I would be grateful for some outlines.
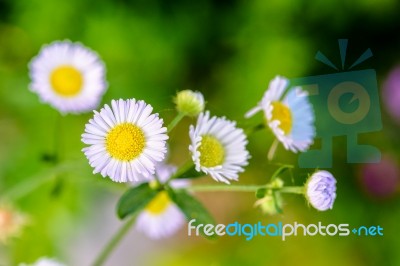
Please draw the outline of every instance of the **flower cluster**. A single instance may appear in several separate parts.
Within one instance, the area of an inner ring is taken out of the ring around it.
[[[313,143],[316,133],[314,112],[306,91],[299,87],[290,87],[288,79],[278,76],[271,81],[260,102],[244,116],[249,119],[261,110],[263,114],[260,124],[245,129],[237,127],[237,122],[224,117],[213,116],[206,108],[206,102],[202,93],[197,91],[185,90],[178,92],[174,99],[177,115],[168,125],[164,125],[164,121],[151,105],[139,99],[116,99],[97,110],[108,85],[105,76],[105,65],[101,60],[97,53],[79,43],[67,41],[58,41],[43,47],[37,56],[33,58],[29,66],[31,80],[30,89],[39,95],[41,101],[49,104],[63,114],[93,111],[93,115],[86,125],[80,139],[86,146],[82,150],[95,174],[98,174],[115,182],[129,184],[127,191],[120,198],[116,209],[121,219],[130,216],[136,217],[136,229],[155,239],[172,235],[187,221],[194,217],[200,222],[209,223],[213,218],[196,198],[194,192],[222,190],[227,191],[255,191],[258,198],[256,204],[267,214],[275,214],[281,212],[283,202],[282,193],[302,193],[312,207],[321,211],[332,209],[336,196],[336,180],[331,173],[323,170],[316,171],[303,186],[286,186],[281,178],[283,171],[294,167],[285,165],[277,170],[267,184],[250,186],[231,185],[231,181],[239,181],[240,176],[249,164],[250,154],[246,147],[249,142],[249,135],[257,129],[269,128],[276,139],[267,157],[271,160],[279,143],[287,150],[294,153],[307,151]],[[169,134],[184,117],[197,118],[196,122],[187,129],[189,162],[177,167],[167,163],[168,148]],[[207,175],[225,185],[197,186],[188,180]],[[34,265],[62,265],[52,260],[44,259],[39,261]]]

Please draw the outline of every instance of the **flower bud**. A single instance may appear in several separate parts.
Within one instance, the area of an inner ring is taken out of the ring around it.
[[[309,203],[316,209],[320,211],[325,211],[332,208],[336,197],[336,180],[332,174],[328,171],[320,170],[311,175],[308,180],[305,186],[306,192],[306,197]]]
[[[196,116],[204,110],[205,104],[203,95],[199,92],[194,92],[190,90],[185,90],[178,92],[176,97],[174,100],[178,112],[184,114],[188,116]]]

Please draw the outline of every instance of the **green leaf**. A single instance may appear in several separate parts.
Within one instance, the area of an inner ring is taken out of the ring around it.
[[[266,195],[267,189],[265,188],[261,188],[257,190],[256,193],[256,198],[260,199],[264,197]]]
[[[122,219],[128,216],[140,211],[146,207],[147,205],[159,192],[151,188],[147,182],[136,187],[131,188],[125,192],[119,200],[117,206],[117,210],[118,216]]]
[[[291,165],[284,165],[282,166],[275,171],[271,178],[271,182],[272,181],[277,178],[280,174],[284,173],[286,170],[291,169],[294,167]]]
[[[196,220],[192,225],[196,226],[200,224],[204,225],[209,224],[215,225],[215,220],[203,205],[194,197],[184,190],[176,190],[168,189],[169,196],[185,215],[188,222],[194,219]],[[204,234],[203,230],[200,230],[201,234],[207,238],[215,238],[216,234],[209,236]]]

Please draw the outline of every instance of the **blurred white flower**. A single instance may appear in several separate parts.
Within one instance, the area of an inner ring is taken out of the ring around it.
[[[175,233],[184,225],[186,220],[184,215],[176,205],[172,201],[169,197],[166,191],[162,191],[155,197],[137,217],[136,226],[137,229],[153,239],[158,239],[168,237]],[[165,183],[176,171],[176,167],[171,165],[166,165],[163,163],[157,164],[155,175],[160,183]],[[177,179],[170,182],[171,187],[176,188],[182,188],[188,186],[189,182],[183,179]]]
[[[73,43],[69,41],[57,41],[43,47],[37,56],[33,58],[29,64],[29,68],[31,81],[30,88],[33,92],[37,93],[42,101],[51,105],[62,113],[80,113],[90,111],[96,108],[100,102],[103,95],[106,90],[108,85],[105,79],[105,66],[96,53],[88,48],[79,43]]]
[[[270,82],[268,90],[265,93],[260,103],[255,107],[246,113],[245,117],[248,118],[252,116],[256,113],[262,110],[266,119],[268,125],[271,129],[278,140],[284,145],[285,149],[295,152],[299,151],[303,152],[307,150],[314,140],[316,132],[314,125],[315,117],[314,112],[308,98],[308,94],[299,87],[292,88],[284,95],[289,83],[288,79],[278,76]]]
[[[86,125],[84,134],[82,134],[82,142],[91,146],[82,149],[88,159],[90,164],[94,169],[94,173],[100,173],[104,177],[109,176],[114,182],[124,182],[145,180],[155,173],[155,167],[157,163],[163,160],[166,152],[167,129],[163,125],[163,120],[158,117],[158,114],[151,114],[153,108],[143,101],[137,101],[134,99],[124,100],[120,99],[111,101],[111,109],[107,104],[98,112],[94,110],[94,116]]]
[[[19,264],[19,266],[65,266],[65,264],[63,264],[53,259],[49,258],[40,258],[40,259],[35,262],[36,263],[31,264],[27,264],[23,263]]]

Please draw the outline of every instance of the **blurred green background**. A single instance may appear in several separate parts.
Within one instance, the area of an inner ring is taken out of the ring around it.
[[[73,0],[65,1],[35,0],[0,0],[0,196],[9,193],[15,197],[1,199],[29,216],[29,223],[20,236],[0,246],[0,265],[15,265],[21,262],[32,262],[42,256],[55,257],[69,265],[88,266],[119,225],[113,208],[124,188],[98,175],[94,176],[81,150],[80,136],[91,114],[60,116],[56,110],[39,102],[38,96],[28,90],[29,81],[27,64],[43,44],[66,39],[80,42],[98,52],[107,65],[107,79],[110,85],[101,103],[109,103],[112,99],[133,97],[151,103],[168,124],[175,114],[171,100],[176,91],[184,89],[200,90],[205,96],[208,108],[214,115],[224,115],[231,119],[242,121],[243,114],[258,102],[271,79],[278,74],[292,78],[333,73],[332,69],[313,59],[319,49],[337,65],[340,61],[337,38],[349,38],[348,62],[353,62],[369,47],[375,55],[357,69],[376,69],[378,77],[378,84],[381,88],[389,71],[400,62],[400,3],[395,0],[374,1],[370,0],[343,1],[326,0],[304,1],[276,0],[268,1],[210,0],[193,2],[156,0],[140,1]],[[294,237],[282,242],[279,238],[256,237],[250,242],[241,237],[223,237],[213,242],[197,237],[187,237],[186,225],[177,236],[161,241],[152,241],[133,230],[105,265],[211,265],[395,265],[400,265],[400,240],[397,232],[400,220],[399,175],[387,181],[385,172],[376,179],[378,183],[390,182],[392,190],[376,195],[362,177],[362,165],[346,164],[346,137],[336,137],[334,141],[334,166],[331,170],[338,180],[338,196],[333,210],[321,213],[309,207],[301,196],[285,196],[284,213],[272,217],[263,215],[253,207],[255,199],[252,193],[199,193],[199,197],[215,216],[218,223],[295,222],[308,223],[348,223],[352,225],[381,225],[384,229],[384,237]],[[265,183],[277,166],[267,162],[266,156],[273,136],[264,130],[251,136],[248,145],[252,158],[246,172],[240,178],[240,184]],[[398,164],[400,142],[398,136],[399,126],[386,110],[385,103],[381,101],[384,130],[361,136],[362,142],[374,145]],[[188,157],[188,125],[194,122],[186,118],[170,136],[170,161],[179,165]],[[297,164],[297,157],[279,148],[275,162]],[[296,185],[303,184],[310,170],[296,169],[293,173]],[[62,139],[58,145],[61,165],[57,166],[51,161],[56,139]],[[199,182],[213,183],[209,177]],[[290,175],[284,178],[290,184]]]

